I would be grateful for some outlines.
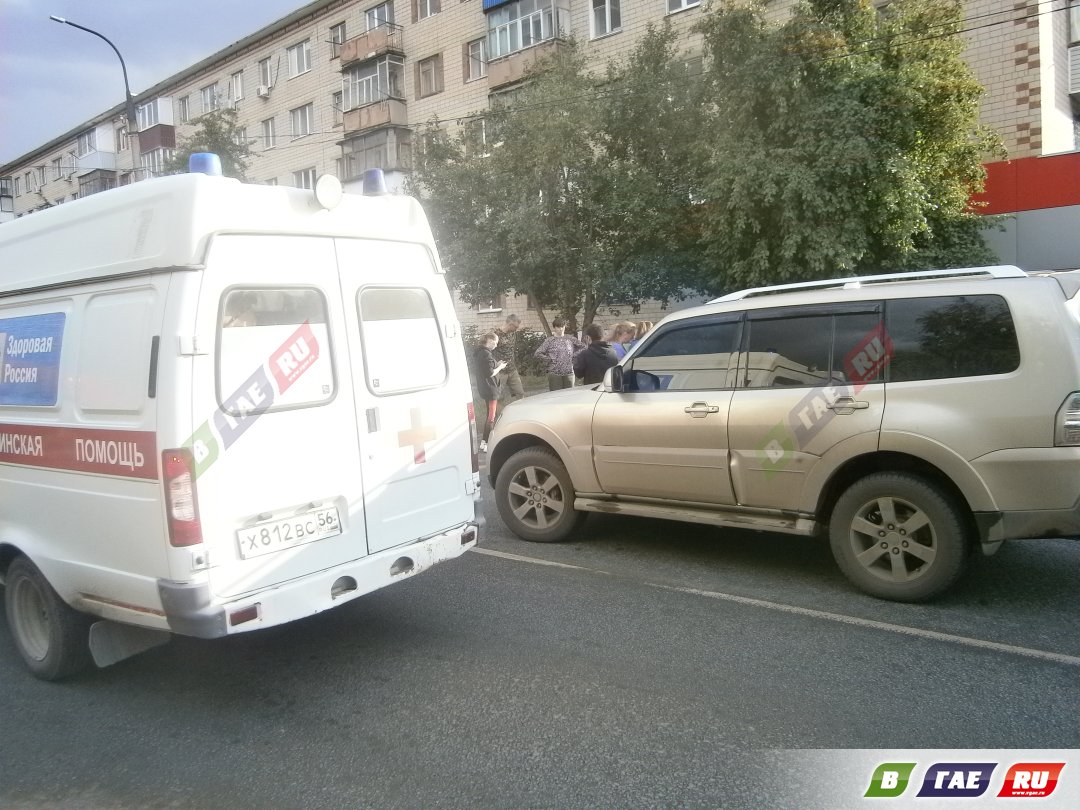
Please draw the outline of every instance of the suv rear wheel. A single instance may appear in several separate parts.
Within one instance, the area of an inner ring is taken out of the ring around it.
[[[919,477],[902,473],[878,473],[859,480],[845,491],[834,507],[830,522],[830,544],[836,563],[852,583],[871,595],[892,600],[912,602],[930,599],[950,587],[962,573],[967,556],[968,538],[962,513],[940,488]]]
[[[495,486],[496,505],[506,526],[522,539],[538,542],[553,542],[565,539],[584,521],[587,514],[574,510],[575,491],[566,468],[552,451],[536,446],[517,451],[500,469]]]

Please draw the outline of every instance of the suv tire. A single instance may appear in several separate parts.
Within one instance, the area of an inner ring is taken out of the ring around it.
[[[64,602],[33,563],[23,555],[13,560],[7,572],[5,591],[5,605],[8,622],[17,649],[32,673],[42,680],[55,681],[72,675],[88,667],[91,662],[88,637],[91,618],[73,609]]]
[[[537,542],[553,542],[565,539],[584,522],[587,514],[574,510],[575,492],[569,473],[555,454],[546,448],[530,447],[519,451],[509,458],[499,471],[495,486],[495,498],[500,515],[509,529],[522,539]]]
[[[921,478],[905,473],[879,473],[865,477],[849,487],[837,501],[832,512],[829,531],[832,553],[840,569],[853,584],[873,596],[897,601],[912,602],[928,600],[950,587],[963,572],[969,545],[964,517],[952,500],[940,488]]]

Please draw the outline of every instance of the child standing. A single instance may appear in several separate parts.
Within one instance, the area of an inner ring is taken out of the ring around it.
[[[487,442],[494,425],[501,387],[497,375],[507,366],[504,361],[496,362],[491,352],[498,344],[498,337],[493,331],[482,336],[472,358],[472,369],[479,396],[487,403],[486,418],[479,450],[483,453],[487,451]]]

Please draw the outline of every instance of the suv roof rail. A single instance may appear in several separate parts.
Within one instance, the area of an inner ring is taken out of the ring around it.
[[[914,271],[813,281],[760,287],[734,292],[711,300],[710,303],[734,301],[756,296],[775,294],[798,290],[835,287],[856,288],[866,284],[916,280],[923,278],[943,278],[973,276],[989,276],[995,278],[1011,278],[1028,277],[1027,273],[1016,266],[1008,265],[953,269]]]

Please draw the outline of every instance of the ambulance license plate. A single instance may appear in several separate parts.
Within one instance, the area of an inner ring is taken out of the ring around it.
[[[329,507],[277,520],[256,524],[237,531],[241,559],[247,559],[263,555],[337,535],[342,531],[336,507]]]

